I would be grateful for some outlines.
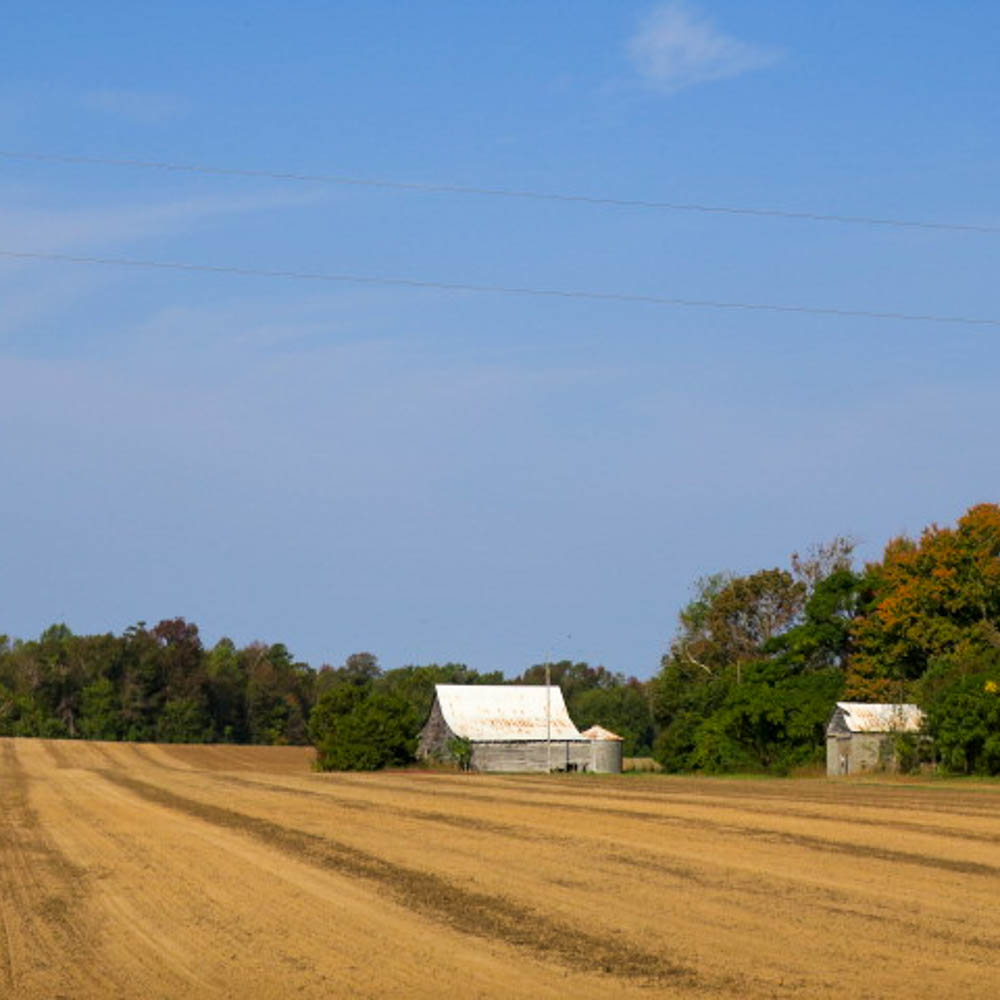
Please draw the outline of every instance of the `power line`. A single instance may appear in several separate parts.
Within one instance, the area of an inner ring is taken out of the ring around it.
[[[694,203],[608,197],[531,190],[402,181],[365,177],[238,168],[126,158],[96,157],[0,150],[0,158],[63,164],[125,167],[210,175],[268,179],[289,182],[306,182],[426,193],[449,194],[583,204],[623,208],[649,209],[721,215],[784,219],[803,221],[988,234],[1000,234],[1000,225],[912,220],[882,217]]]
[[[652,305],[754,311],[979,326],[1000,327],[1000,319],[814,306],[742,302],[609,292],[482,284],[417,279],[404,277],[316,272],[129,258],[115,258],[0,249],[1,258],[215,274],[347,284],[362,284],[490,294],[646,304]]]

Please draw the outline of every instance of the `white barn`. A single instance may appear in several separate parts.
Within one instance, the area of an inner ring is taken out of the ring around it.
[[[610,757],[600,740],[588,739],[579,732],[568,714],[559,686],[525,685],[462,685],[438,684],[429,717],[419,737],[417,756],[422,759],[455,759],[455,741],[467,741],[470,753],[469,764],[472,770],[517,772],[576,771],[607,770]]]
[[[827,753],[827,775],[832,776],[880,770],[894,770],[896,766],[894,737],[898,734],[920,734],[924,713],[914,704],[837,702],[826,729]]]

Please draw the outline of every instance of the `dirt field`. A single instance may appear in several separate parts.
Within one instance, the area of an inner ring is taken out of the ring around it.
[[[308,773],[308,751],[294,748],[174,747],[0,739],[0,997],[24,1000],[68,998],[529,997],[985,998],[1000,994],[1000,786],[831,781],[720,781],[663,777],[523,776],[495,777],[432,773],[319,775]]]

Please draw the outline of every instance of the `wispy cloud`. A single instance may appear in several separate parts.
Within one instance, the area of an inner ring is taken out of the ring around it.
[[[174,119],[182,115],[186,109],[184,102],[172,96],[124,89],[100,89],[83,93],[78,99],[80,104],[89,111],[108,114],[127,119],[138,124],[155,125]]]
[[[119,252],[147,240],[186,234],[212,219],[306,206],[328,198],[327,192],[300,191],[192,198],[80,208],[39,204],[46,200],[33,190],[20,185],[0,185],[1,249],[32,252]],[[69,270],[4,257],[0,261],[0,339],[67,310],[98,290],[130,273],[111,268]]]
[[[721,33],[709,18],[683,3],[668,3],[656,7],[642,21],[637,32],[628,42],[628,53],[634,68],[645,85],[662,93],[671,93],[696,84],[732,77],[770,65],[779,57],[777,50],[755,45]]]
[[[168,236],[191,231],[204,221],[219,217],[306,206],[326,199],[326,193],[307,190],[234,196],[192,197],[156,202],[121,204],[87,208],[73,208],[31,203],[31,198],[14,187],[0,186],[0,213],[3,219],[3,239],[6,247],[12,249],[56,251],[83,246],[110,247],[162,236]]]

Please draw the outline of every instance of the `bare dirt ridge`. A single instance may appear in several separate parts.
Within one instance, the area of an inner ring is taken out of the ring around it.
[[[68,995],[81,986],[93,987],[95,970],[86,962],[70,968],[59,967],[58,956],[69,954],[83,956],[93,952],[96,930],[84,907],[86,871],[68,860],[53,843],[29,801],[29,782],[11,743],[4,743],[0,760],[0,952],[0,980],[12,991],[23,979],[49,991],[49,997]]]
[[[691,971],[665,960],[664,956],[647,952],[628,944],[615,944],[537,913],[502,896],[470,891],[452,884],[441,876],[400,865],[337,841],[212,804],[185,798],[161,787],[116,772],[102,771],[102,776],[159,805],[197,817],[215,825],[246,833],[282,852],[350,877],[367,880],[386,890],[402,905],[468,934],[499,940],[540,953],[540,957],[564,961],[573,967],[654,981],[668,977],[685,976],[692,979]]]
[[[994,991],[1000,938],[1000,786],[839,781],[728,781],[664,777],[494,776],[412,772],[322,775],[309,772],[311,753],[301,748],[183,747],[0,739],[0,996],[21,1000],[122,998],[435,997],[448,988],[470,997],[741,997],[980,998]]]

